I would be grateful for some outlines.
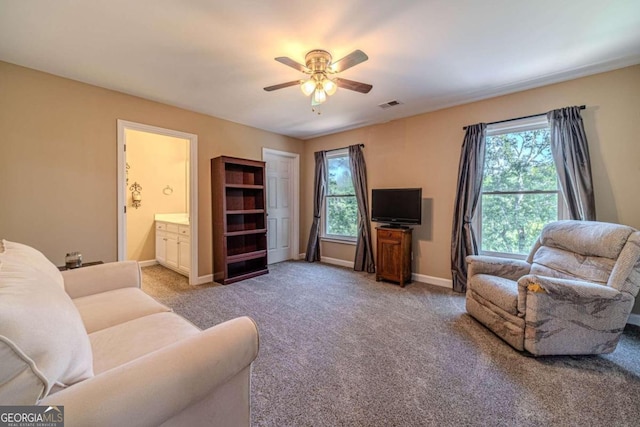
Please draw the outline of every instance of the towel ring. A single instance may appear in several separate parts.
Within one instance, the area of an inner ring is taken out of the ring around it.
[[[162,191],[164,195],[171,195],[173,192],[173,190],[168,184]]]

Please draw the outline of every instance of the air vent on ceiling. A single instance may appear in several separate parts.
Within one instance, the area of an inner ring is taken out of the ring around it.
[[[379,104],[379,107],[383,109],[387,109],[401,104],[403,103],[397,100],[393,100],[382,104]]]

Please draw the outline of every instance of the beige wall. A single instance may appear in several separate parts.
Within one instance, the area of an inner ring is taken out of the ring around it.
[[[155,260],[155,234],[154,215],[158,213],[188,213],[188,170],[189,140],[126,129],[126,158],[128,167],[127,204],[127,259],[140,261]],[[142,188],[141,192],[142,202],[138,208],[133,207],[130,187],[136,181]],[[164,191],[169,186],[170,190]]]
[[[354,130],[304,142],[204,115],[0,62],[0,126],[3,136],[0,147],[0,237],[30,244],[40,249],[57,264],[62,264],[65,253],[71,250],[82,250],[85,260],[115,260],[117,256],[116,201],[116,120],[120,119],[198,134],[199,229],[199,275],[211,274],[211,249],[209,159],[222,154],[255,159],[261,159],[261,147],[301,153],[301,249],[306,247],[312,209],[314,151],[364,143],[370,187],[421,186],[425,200],[424,224],[414,230],[414,272],[429,276],[450,279],[449,262],[451,221],[463,125],[527,115],[565,106],[587,104],[583,116],[590,145],[599,220],[617,222],[640,228],[640,200],[635,187],[640,180],[640,112],[637,101],[640,97],[640,66],[632,67]],[[353,260],[353,247],[324,242],[322,255],[349,261]]]
[[[597,216],[599,220],[620,223],[640,228],[640,200],[637,189],[640,175],[640,65],[627,68],[420,115],[408,118],[310,140],[305,144],[303,192],[308,195],[313,193],[313,152],[360,143],[365,143],[364,153],[367,164],[369,188],[386,187],[422,187],[424,202],[423,225],[414,229],[414,251],[413,272],[450,280],[450,241],[460,148],[464,134],[463,126],[480,122],[489,122],[544,112],[565,106],[586,104],[587,108],[582,112],[590,147],[595,189]],[[352,261],[355,247],[325,242],[322,245],[322,255]],[[312,197],[306,197],[302,212],[302,235],[308,235],[313,205]]]
[[[303,154],[303,145],[301,141],[223,120],[66,79],[0,61],[0,129],[2,133],[0,148],[0,237],[29,244],[39,249],[57,265],[63,264],[65,253],[72,250],[82,251],[85,261],[97,260],[112,261],[117,259],[117,219],[116,190],[117,118],[198,135],[199,276],[212,272],[210,194],[210,159],[221,154],[261,160],[263,147]]]

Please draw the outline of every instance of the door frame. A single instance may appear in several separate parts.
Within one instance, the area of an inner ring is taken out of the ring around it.
[[[117,217],[118,243],[118,261],[126,260],[126,202],[127,198],[126,179],[126,130],[132,130],[189,140],[189,180],[188,184],[189,200],[190,242],[190,252],[191,258],[190,263],[189,284],[194,285],[199,284],[198,277],[198,174],[197,135],[169,129],[118,119],[117,124]]]
[[[266,154],[270,154],[293,159],[293,175],[292,179],[293,183],[291,187],[291,198],[293,205],[292,231],[291,229],[292,242],[290,250],[290,257],[295,260],[299,259],[300,209],[299,191],[300,173],[300,154],[272,149],[263,147],[262,152],[262,159],[264,162]]]

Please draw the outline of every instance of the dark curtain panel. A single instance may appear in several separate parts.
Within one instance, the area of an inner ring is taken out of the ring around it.
[[[321,212],[326,191],[327,182],[326,153],[325,151],[314,152],[315,160],[314,202],[314,215],[307,246],[305,260],[311,262],[320,261],[320,241],[319,237]]]
[[[358,222],[356,252],[354,263],[354,270],[359,271],[365,271],[369,273],[375,272],[375,262],[373,256],[371,237],[371,230],[369,217],[368,196],[368,191],[366,175],[366,165],[363,154],[361,145],[353,145],[349,147],[349,153],[350,169],[358,207]]]
[[[571,218],[575,220],[596,220],[595,203],[588,145],[579,107],[574,106],[550,111],[546,114],[550,125],[550,133],[551,149],[559,180],[562,193],[567,204]]]
[[[453,222],[451,252],[451,261],[453,285],[454,290],[460,292],[466,292],[467,273],[466,256],[478,253],[477,241],[471,222],[475,212],[480,195],[485,157],[485,147],[486,123],[482,123],[468,126],[463,142],[459,165],[459,172]]]

